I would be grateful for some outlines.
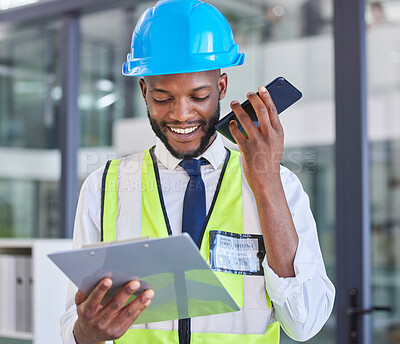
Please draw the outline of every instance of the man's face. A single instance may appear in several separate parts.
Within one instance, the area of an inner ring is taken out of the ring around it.
[[[226,93],[227,79],[226,73],[221,75],[219,70],[201,72],[144,77],[140,82],[142,93],[147,105],[150,122],[154,131],[174,156],[178,158],[193,158],[202,153],[212,142],[216,136],[215,125],[219,117],[219,100],[223,99]]]

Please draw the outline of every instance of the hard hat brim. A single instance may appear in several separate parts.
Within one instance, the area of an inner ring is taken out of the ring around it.
[[[237,52],[233,54],[231,50],[224,56],[213,54],[203,54],[206,56],[197,56],[190,61],[168,62],[156,64],[151,59],[129,60],[123,64],[122,69],[122,74],[126,76],[145,76],[158,75],[175,74],[199,72],[243,65],[245,58],[245,54],[243,53],[238,54]]]

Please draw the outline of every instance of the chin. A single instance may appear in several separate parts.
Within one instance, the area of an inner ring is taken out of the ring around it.
[[[198,145],[195,147],[189,147],[185,148],[181,147],[180,148],[176,147],[173,146],[168,143],[169,144],[165,144],[166,147],[173,156],[179,159],[190,159],[194,158],[198,156],[204,151],[200,145]]]

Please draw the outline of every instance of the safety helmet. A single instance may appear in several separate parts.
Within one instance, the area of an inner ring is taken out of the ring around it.
[[[240,65],[244,63],[244,53],[239,53],[239,46],[235,44],[233,34],[228,22],[219,10],[211,5],[198,0],[159,0],[155,6],[146,10],[140,18],[133,32],[132,38],[131,51],[127,56],[127,60],[122,67],[122,74],[128,76],[137,76],[185,73],[205,71]]]

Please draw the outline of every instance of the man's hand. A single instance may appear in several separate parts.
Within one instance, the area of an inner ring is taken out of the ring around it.
[[[259,124],[258,129],[254,124],[249,116],[236,101],[231,103],[231,107],[246,133],[246,137],[239,129],[236,121],[232,120],[230,124],[230,131],[238,145],[241,153],[245,177],[254,195],[256,201],[259,219],[267,254],[268,265],[281,277],[295,277],[294,259],[298,243],[298,238],[284,192],[283,186],[280,177],[280,162],[283,150],[283,131],[276,108],[268,92],[264,87],[259,87],[259,95],[250,92],[247,96],[256,113]]]
[[[276,108],[268,92],[264,87],[259,87],[259,96],[252,92],[247,94],[247,97],[251,103],[256,113],[259,123],[259,128],[256,127],[249,116],[243,109],[237,101],[231,102],[231,107],[239,121],[243,127],[247,135],[246,137],[238,128],[236,121],[232,120],[230,123],[230,130],[232,135],[239,147],[242,156],[244,172],[248,183],[254,193],[263,190],[268,182],[276,183],[280,181],[280,162],[282,157],[284,136],[283,131]]]
[[[102,306],[101,302],[106,293],[110,288],[113,281],[109,278],[105,278],[99,283],[87,297],[79,290],[76,294],[75,301],[77,308],[78,319],[75,324],[74,329],[74,334],[77,344],[90,344],[102,342],[119,338],[125,333],[134,322],[143,310],[149,305],[154,294],[154,290],[147,290],[134,300],[127,305],[125,305],[129,298],[139,289],[140,285],[139,281],[132,281],[126,284],[120,292],[111,300],[106,305]]]

